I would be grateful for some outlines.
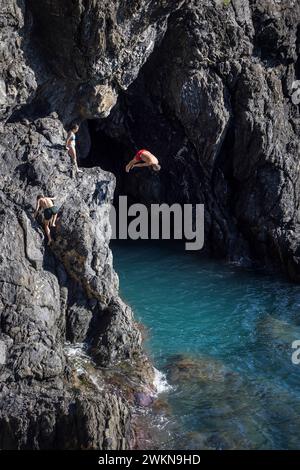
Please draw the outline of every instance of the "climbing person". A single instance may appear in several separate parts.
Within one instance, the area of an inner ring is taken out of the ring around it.
[[[139,167],[150,167],[155,171],[160,171],[161,167],[159,164],[158,159],[151,153],[147,150],[143,149],[144,150],[139,150],[134,157],[126,166],[126,172],[128,173],[132,168]]]
[[[67,151],[68,149],[68,153],[71,158],[77,173],[83,173],[81,172],[83,171],[78,168],[77,160],[76,145],[76,134],[79,130],[79,126],[80,125],[76,124],[71,127],[71,128],[67,135],[66,146]]]
[[[34,218],[36,218],[40,210],[43,210],[43,222],[44,228],[48,241],[48,246],[53,241],[51,237],[51,227],[56,227],[56,221],[58,213],[58,209],[53,202],[56,199],[53,197],[46,197],[43,195],[39,194],[37,197],[35,213],[34,214]]]

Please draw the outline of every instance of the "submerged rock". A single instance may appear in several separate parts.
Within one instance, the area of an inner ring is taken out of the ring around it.
[[[181,355],[169,359],[168,366],[168,380],[177,385],[171,399],[171,407],[176,419],[176,409],[177,397],[180,397],[181,410],[180,415],[191,420],[193,431],[188,433],[178,428],[175,446],[182,449],[216,449],[214,450],[261,448],[266,445],[266,439],[263,432],[257,431],[256,414],[262,414],[265,400],[261,395],[259,401],[256,396],[264,390],[263,383],[260,390],[250,381],[241,377],[238,373],[227,368],[221,361],[207,357],[193,357]]]
[[[144,393],[140,392],[139,392],[135,394],[136,403],[140,406],[145,407],[149,407],[153,402],[153,397]]]
[[[300,336],[300,327],[288,321],[283,319],[277,318],[271,315],[266,315],[259,321],[256,329],[258,337],[263,341],[267,341],[272,348],[277,348],[292,351],[292,344],[294,340],[299,340]]]
[[[220,361],[212,358],[186,356],[184,355],[177,355],[169,358],[169,359],[166,365],[167,375],[168,381],[173,384],[195,382],[214,383],[223,382],[234,375],[232,371],[224,366]]]

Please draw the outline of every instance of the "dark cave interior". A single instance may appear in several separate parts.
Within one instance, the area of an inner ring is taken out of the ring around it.
[[[105,171],[113,173],[116,178],[115,200],[120,194],[124,194],[124,178],[121,177],[124,173],[124,169],[126,158],[129,159],[130,151],[127,147],[116,139],[109,136],[101,127],[99,120],[90,120],[85,122],[90,139],[90,146],[88,154],[83,158],[79,158],[79,166],[89,168],[96,166],[100,166]]]
[[[118,206],[118,197],[121,195],[126,195],[130,204],[138,202],[148,203],[161,201],[161,196],[160,191],[162,178],[164,177],[164,171],[159,175],[149,169],[134,169],[128,175],[125,171],[125,165],[135,154],[138,148],[133,144],[129,145],[129,137],[128,144],[121,142],[119,138],[108,135],[110,131],[109,123],[104,120],[89,120],[83,123],[82,128],[78,134],[78,146],[79,166],[87,168],[98,166],[104,170],[114,174],[116,178],[115,201],[115,205]],[[86,145],[84,141],[88,139],[90,144]]]
[[[102,130],[98,120],[87,120],[87,126],[91,142],[89,153],[85,158],[80,160],[80,165],[84,167],[89,167],[100,166],[103,170],[111,172],[118,176],[122,170],[123,164],[122,164],[129,152],[128,148],[117,140],[111,137]]]

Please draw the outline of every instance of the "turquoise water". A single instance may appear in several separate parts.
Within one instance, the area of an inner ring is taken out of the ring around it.
[[[300,338],[300,287],[273,275],[209,260],[185,251],[178,245],[171,246],[146,242],[129,242],[112,245],[115,268],[119,274],[121,295],[133,308],[136,316],[148,329],[147,347],[156,367],[167,375],[167,379],[172,388],[164,392],[160,397],[165,418],[162,422],[165,430],[158,445],[162,448],[191,449],[211,448],[216,449],[238,448],[263,449],[300,449],[300,366],[292,363],[292,341]]]

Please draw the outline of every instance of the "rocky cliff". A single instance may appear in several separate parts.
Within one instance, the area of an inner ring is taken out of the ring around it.
[[[0,304],[1,308],[0,365],[1,380],[0,421],[0,448],[77,448],[126,449],[134,444],[131,413],[134,392],[151,385],[152,371],[141,349],[141,334],[133,319],[131,310],[118,297],[118,279],[112,267],[112,255],[108,245],[110,238],[109,212],[115,184],[114,176],[95,167],[72,179],[71,163],[64,146],[66,134],[62,125],[76,119],[105,116],[115,102],[118,87],[124,87],[134,80],[140,67],[152,51],[148,44],[164,33],[167,15],[174,7],[163,6],[165,2],[148,2],[147,9],[142,1],[134,7],[121,2],[42,1],[1,1],[1,112],[1,227]],[[41,225],[32,218],[37,193],[56,196],[60,211],[54,242],[50,248],[46,246]],[[71,344],[85,343],[85,362],[91,361],[83,372],[68,352]],[[114,367],[123,372],[123,381],[112,376]]]
[[[160,176],[150,178],[146,172],[134,172],[122,177],[121,192],[131,195],[135,200],[189,203],[204,203],[206,230],[205,247],[216,256],[226,257],[233,262],[268,264],[279,266],[291,279],[299,281],[299,161],[300,25],[300,2],[285,0],[254,0],[210,1],[186,1],[169,19],[165,36],[142,68],[138,77],[126,92],[122,92],[117,105],[106,120],[90,125],[96,144],[94,151],[96,155],[105,137],[109,137],[106,147],[117,140],[122,146],[120,150],[127,160],[133,147],[149,148],[160,158],[163,168]],[[114,170],[115,174],[124,168],[105,160],[105,168]]]
[[[129,448],[134,440],[132,429],[132,386],[125,388],[110,375],[115,368],[141,387],[149,385],[152,373],[141,348],[141,337],[130,310],[119,298],[117,277],[113,269],[109,246],[110,230],[108,216],[115,185],[114,175],[99,168],[114,171],[118,179],[118,191],[147,203],[151,201],[204,203],[206,208],[206,247],[216,254],[235,260],[246,259],[277,262],[293,279],[299,280],[299,108],[297,96],[300,38],[300,5],[298,0],[175,1],[171,0],[0,0],[0,51],[1,169],[0,192],[1,205],[0,298],[0,448]],[[54,244],[46,248],[41,227],[32,217],[36,196],[40,193],[56,196],[60,211]],[[160,175],[150,176],[146,171],[125,176],[121,170],[125,161],[137,147],[148,147],[160,158],[163,168]],[[72,179],[69,159],[64,148],[65,130],[74,120],[81,123],[79,138],[79,154],[87,169]],[[79,370],[68,351],[70,343],[84,343],[86,357],[100,378],[100,385]]]

